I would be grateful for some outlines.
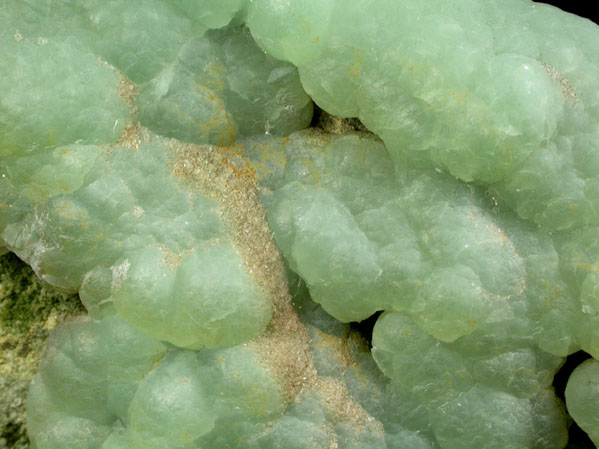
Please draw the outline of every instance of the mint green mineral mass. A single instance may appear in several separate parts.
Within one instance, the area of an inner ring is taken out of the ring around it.
[[[63,14],[68,17],[80,12],[82,36],[94,52],[118,68],[140,87],[141,94],[137,102],[139,123],[162,135],[196,143],[231,144],[236,136],[266,133],[284,135],[308,125],[311,119],[312,102],[301,86],[297,70],[291,64],[278,61],[267,55],[256,45],[247,29],[238,18],[230,27],[219,29],[241,14],[239,2],[230,2],[220,5],[212,13],[209,5],[194,6],[191,2],[167,2],[159,0],[147,0],[135,2],[107,1],[84,2],[76,0],[62,8]]]
[[[278,61],[264,53],[255,43],[246,27],[238,25],[206,32],[202,35],[191,39],[183,45],[174,61],[162,70],[151,80],[141,85],[141,94],[137,102],[140,122],[160,134],[188,142],[201,143],[232,144],[236,136],[257,135],[261,134],[286,135],[295,130],[308,126],[312,115],[312,102],[301,86],[297,71],[291,64]]]
[[[239,448],[276,449],[282,448],[321,449],[333,447],[344,449],[396,449],[411,441],[427,441],[414,431],[398,426],[386,430],[384,426],[386,381],[376,366],[365,342],[345,325],[334,320],[308,298],[305,286],[300,282],[294,292],[294,305],[299,311],[306,340],[295,342],[306,346],[298,353],[291,350],[293,360],[286,371],[269,364],[268,352],[275,350],[280,341],[268,337],[232,347],[197,351],[177,349],[158,341],[131,326],[115,314],[100,319],[78,318],[59,326],[52,335],[46,357],[30,389],[28,399],[28,429],[35,449],[73,449],[82,447],[108,449],[231,449]],[[281,372],[305,383],[291,395],[289,377],[280,377]],[[279,365],[286,363],[285,353],[274,361]]]
[[[381,137],[399,170],[406,165],[444,172],[487,189],[502,213],[507,209],[553,233],[537,242],[545,248],[552,265],[558,263],[560,282],[538,276],[536,284],[544,293],[544,300],[535,300],[546,321],[543,333],[555,334],[542,347],[561,356],[575,349],[572,339],[596,357],[598,353],[596,292],[599,288],[597,245],[599,198],[599,88],[599,29],[595,24],[552,7],[524,0],[460,1],[324,1],[283,2],[275,0],[257,0],[250,3],[247,22],[258,43],[274,56],[297,64],[304,88],[324,110],[346,117],[358,116],[371,131]],[[522,243],[530,249],[528,261],[539,268],[534,232]],[[374,265],[365,256],[364,269],[374,273]],[[565,322],[578,323],[574,329],[564,330]],[[362,242],[355,253],[366,254]],[[447,276],[453,289],[460,284]]]
[[[597,353],[595,318],[583,312],[574,287],[569,289],[560,272],[559,259],[551,234],[506,212],[499,217],[492,201],[484,191],[467,186],[444,174],[394,167],[382,143],[371,136],[356,134],[337,136],[302,130],[286,139],[258,138],[245,141],[245,150],[262,188],[262,199],[278,245],[289,264],[308,284],[313,298],[341,322],[363,320],[378,310],[393,310],[407,314],[425,331],[442,341],[450,342],[492,326],[510,316],[520,316],[522,321],[512,331],[534,339],[543,350],[558,356],[565,356],[581,347]],[[586,334],[581,330],[580,323],[588,323]]]
[[[28,400],[28,430],[36,449],[59,448],[66,449],[83,447],[98,448],[196,448],[194,441],[214,428],[220,416],[235,416],[261,421],[281,414],[285,404],[280,387],[258,363],[254,349],[240,347],[201,352],[172,349],[134,328],[114,314],[99,320],[80,319],[64,325],[52,334],[47,356],[30,389]]]
[[[0,12],[0,23],[2,22],[4,97],[2,102],[10,116],[0,122],[13,143],[16,139],[10,135],[23,127],[32,127],[38,124],[27,119],[20,123],[18,117],[12,115],[27,112],[21,107],[38,100],[63,114],[45,114],[43,108],[36,113],[49,120],[51,117],[77,117],[75,122],[56,130],[41,128],[38,132],[46,132],[43,142],[36,142],[36,134],[23,128],[19,139],[20,145],[66,143],[59,134],[69,131],[89,133],[87,141],[96,135],[82,125],[97,126],[101,132],[103,124],[116,138],[127,122],[119,116],[105,124],[105,120],[95,121],[90,113],[78,114],[77,112],[93,109],[93,114],[107,114],[112,96],[102,96],[104,82],[100,73],[111,69],[136,84],[135,93],[142,92],[138,104],[140,122],[160,134],[195,143],[231,144],[237,136],[267,133],[281,136],[305,127],[311,121],[312,103],[300,84],[297,70],[289,63],[278,61],[261,51],[239,17],[241,7],[234,2],[222,6],[214,13],[204,4],[200,9],[189,2],[165,2],[160,0],[143,0],[138,2],[69,0],[44,4],[7,0],[7,6]],[[86,85],[85,80],[97,80],[94,88]],[[29,86],[39,79],[43,82],[34,86]],[[223,29],[234,18],[234,23]]]
[[[103,314],[102,307],[115,308],[125,319],[157,338],[182,346],[213,346],[233,344],[259,334],[270,320],[272,306],[247,269],[234,243],[215,192],[195,190],[187,183],[182,166],[188,162],[172,144],[157,141],[134,148],[66,145],[38,156],[21,157],[8,167],[8,176],[14,187],[22,192],[19,214],[12,214],[2,234],[7,246],[29,262],[43,279],[65,290],[74,291],[81,290],[81,297],[91,313]],[[58,172],[66,167],[73,178],[43,177],[43,173]],[[229,326],[235,326],[238,333],[229,333]]]
[[[262,188],[262,197],[276,241],[291,269],[304,279],[312,297],[329,313],[341,321],[360,321],[378,310],[387,310],[376,322],[373,338],[373,355],[379,367],[391,380],[387,420],[392,428],[409,429],[420,433],[443,448],[468,447],[518,448],[562,448],[566,440],[564,415],[550,386],[563,356],[589,343],[578,335],[579,323],[591,322],[581,311],[561,277],[556,252],[550,234],[508,213],[498,216],[491,199],[483,192],[433,170],[416,171],[405,167],[394,168],[382,143],[368,134],[334,136],[306,130],[284,139],[263,138],[246,140],[245,150]],[[405,401],[424,407],[424,416],[403,415],[395,409]],[[459,436],[459,428],[468,428],[468,437]]]
[[[114,67],[101,61],[76,39],[53,40],[40,36],[26,36],[18,27],[9,11],[4,7],[0,11],[0,36],[1,46],[0,71],[0,87],[2,91],[0,103],[0,155],[3,161],[21,155],[41,154],[57,146],[77,142],[81,144],[110,144],[116,142],[123,130],[131,112],[119,92],[126,80]]]
[[[553,376],[560,364],[559,359],[541,351],[521,336],[509,335],[510,325],[498,322],[496,328],[474,333],[454,343],[441,342],[423,332],[413,320],[398,313],[385,313],[376,323],[373,338],[373,356],[384,373],[392,379],[388,394],[390,403],[388,410],[395,422],[429,435],[443,448],[563,448],[567,441],[567,430],[563,405],[556,397],[551,386]]]
[[[439,169],[468,182],[489,186],[497,200],[510,206],[521,216],[553,230],[564,230],[590,224],[599,225],[599,184],[597,151],[599,110],[599,28],[589,21],[528,0],[458,1],[368,0],[364,1],[314,0],[287,2],[276,0],[255,0],[249,3],[248,24],[258,43],[276,58],[289,61],[298,66],[304,88],[321,107],[330,113],[346,117],[359,117],[367,127],[383,139],[395,162]]]
[[[107,1],[24,2],[8,0],[0,8],[0,88],[0,247],[12,250],[29,263],[44,280],[64,290],[79,291],[91,314],[100,317],[115,310],[126,320],[155,337],[185,347],[233,345],[261,333],[271,318],[272,304],[258,284],[236,238],[240,222],[233,217],[245,204],[243,183],[227,157],[211,147],[189,147],[176,140],[157,138],[157,134],[197,143],[228,143],[240,134],[285,134],[308,125],[312,106],[299,81],[297,70],[288,63],[279,63],[259,50],[239,19],[244,10],[233,1],[214,17],[184,2],[176,5],[156,0],[133,2]],[[237,16],[236,23],[222,30],[208,28],[225,25]],[[239,332],[228,332],[231,325]]]

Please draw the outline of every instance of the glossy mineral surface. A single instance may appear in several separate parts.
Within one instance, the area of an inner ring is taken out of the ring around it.
[[[381,370],[392,379],[390,389],[397,402],[420,404],[421,416],[402,416],[399,421],[444,447],[562,447],[565,441],[563,414],[550,386],[555,371],[560,367],[564,341],[575,342],[576,324],[585,318],[580,312],[570,324],[564,318],[561,332],[553,327],[546,301],[554,300],[556,309],[575,310],[558,270],[552,238],[511,215],[499,216],[483,191],[467,187],[438,172],[394,169],[382,144],[368,135],[352,134],[339,137],[313,132],[300,132],[287,139],[264,139],[246,144],[246,153],[256,168],[263,187],[263,202],[279,248],[293,269],[305,280],[315,300],[340,321],[362,320],[377,310],[388,310],[375,323],[372,354]],[[468,424],[467,443],[457,428],[459,422]],[[540,252],[543,261],[542,270],[537,260]],[[557,298],[548,296],[564,290]]]
[[[422,1],[373,0],[347,3],[337,0],[290,2],[265,0],[251,2],[248,23],[259,44],[276,57],[293,62],[298,67],[305,89],[321,107],[332,113],[347,117],[359,117],[368,128],[382,138],[395,162],[437,168],[466,181],[489,186],[493,196],[522,216],[554,231],[599,224],[596,140],[598,136],[599,94],[596,85],[599,74],[597,25],[549,6],[523,0],[489,1],[468,0],[457,3],[440,0]]]
[[[0,246],[16,253],[50,284],[79,294],[89,313],[57,329],[28,398],[29,433],[35,448],[309,449],[498,448],[563,448],[567,443],[566,415],[550,384],[564,357],[580,348],[599,358],[599,179],[597,173],[599,30],[589,22],[525,0],[449,2],[304,0],[298,3],[275,0],[180,1],[0,0]],[[574,373],[566,395],[570,414],[595,438],[592,406],[594,369],[591,361]],[[355,133],[334,136],[304,129],[311,121],[312,99],[331,114],[359,118],[376,135]],[[380,311],[370,348],[343,323],[363,320]]]
[[[346,325],[339,324],[309,300],[305,286],[296,282],[294,302],[302,321],[307,342],[304,367],[299,365],[305,386],[289,406],[291,390],[287,380],[273,376],[273,369],[265,367],[269,356],[263,352],[265,344],[272,351],[281,345],[272,336],[229,348],[195,351],[170,347],[132,327],[116,315],[109,315],[99,320],[77,319],[62,326],[51,338],[46,358],[31,387],[28,403],[29,430],[37,447],[78,447],[125,448],[208,448],[249,447],[256,448],[311,447],[387,448],[386,438],[395,438],[400,442],[418,439],[416,432],[404,428],[401,435],[386,434],[381,420],[385,409],[385,380],[376,367],[365,342]],[[280,353],[277,363],[284,365],[287,354]],[[310,438],[299,447],[298,434]]]

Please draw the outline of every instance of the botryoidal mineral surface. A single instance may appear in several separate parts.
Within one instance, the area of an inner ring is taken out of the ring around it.
[[[0,1],[0,245],[27,261],[41,278],[63,291],[78,292],[88,313],[57,328],[28,395],[28,428],[33,448],[171,449],[260,449],[563,448],[567,443],[567,417],[550,384],[564,357],[580,348],[599,358],[599,151],[598,28],[588,21],[524,0],[442,2],[306,0],[297,3],[274,0]],[[594,359],[574,371],[565,393],[571,415],[597,444],[597,370]],[[335,136],[309,129],[313,100],[328,113],[359,118],[374,134],[352,133]],[[380,311],[370,347],[344,323],[363,320]]]

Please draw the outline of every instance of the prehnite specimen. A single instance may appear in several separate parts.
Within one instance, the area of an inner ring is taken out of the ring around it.
[[[598,28],[589,22],[525,0],[408,1],[154,0],[1,0],[0,9],[0,244],[28,262],[42,279],[63,290],[78,293],[89,314],[57,328],[28,396],[28,426],[33,448],[245,449],[562,448],[567,444],[567,418],[550,385],[565,356],[581,348],[599,359],[599,177]],[[567,409],[596,442],[596,370],[592,360],[575,371],[566,391]],[[311,120],[312,99],[331,114],[359,118],[374,133],[333,136],[305,128]],[[379,311],[371,349],[344,323],[362,320]]]

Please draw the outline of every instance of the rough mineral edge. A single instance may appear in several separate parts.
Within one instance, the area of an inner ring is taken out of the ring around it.
[[[228,225],[234,243],[248,269],[262,290],[271,300],[273,307],[273,317],[264,335],[257,337],[246,344],[250,345],[260,357],[263,365],[280,383],[284,397],[290,402],[297,400],[302,391],[314,389],[320,393],[329,412],[341,421],[350,423],[357,429],[367,426],[375,428],[382,434],[382,426],[352,399],[345,385],[337,380],[318,376],[311,356],[308,333],[292,306],[286,276],[281,257],[274,243],[271,231],[267,224],[265,212],[259,198],[258,189],[253,172],[244,160],[234,154],[226,147],[186,144],[170,138],[168,144],[175,157],[173,173],[184,181],[191,190],[199,189],[222,203],[223,219]],[[331,449],[336,448],[336,443],[332,443]]]

